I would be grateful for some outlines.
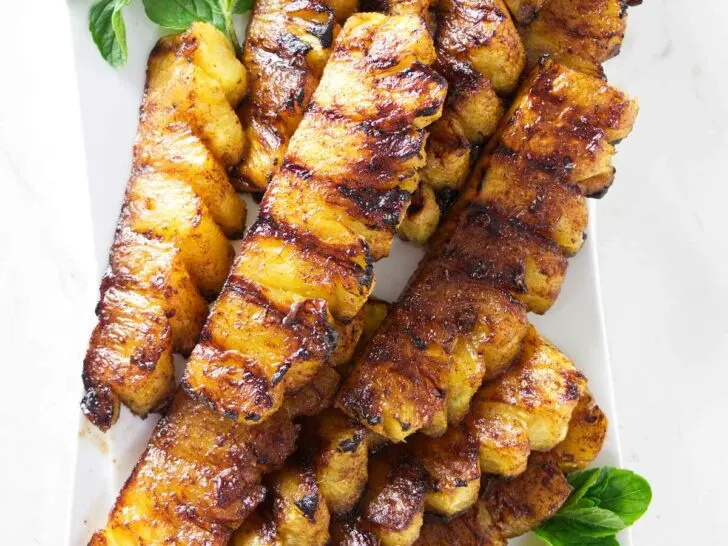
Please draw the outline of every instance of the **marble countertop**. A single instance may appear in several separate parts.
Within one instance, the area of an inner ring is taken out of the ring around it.
[[[654,488],[654,502],[649,514],[633,528],[636,545],[728,544],[728,527],[723,520],[728,482],[723,389],[728,382],[728,323],[723,310],[728,304],[728,211],[723,210],[728,200],[728,80],[724,38],[728,4],[723,0],[648,0],[630,12],[630,26],[622,54],[606,66],[610,81],[641,99],[641,112],[635,131],[619,149],[617,183],[599,207],[599,252],[601,280],[625,465],[647,476]],[[0,338],[3,348],[2,391],[0,398],[0,443],[2,544],[57,546],[65,540],[78,415],[79,368],[86,339],[89,313],[95,302],[97,279],[70,34],[64,2],[18,3],[0,38],[4,59],[0,90],[0,302]]]

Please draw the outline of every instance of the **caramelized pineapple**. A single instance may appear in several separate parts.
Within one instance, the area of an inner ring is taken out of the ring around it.
[[[606,416],[588,392],[579,401],[572,414],[567,435],[563,441],[555,447],[552,451],[557,458],[561,469],[565,472],[572,472],[584,469],[595,459],[601,450],[606,437],[608,422]]]
[[[86,391],[82,404],[83,412],[95,424],[105,430],[117,420],[120,402],[142,417],[165,406],[174,394],[172,352],[189,354],[197,341],[207,310],[203,297],[213,297],[222,286],[232,262],[233,250],[227,238],[241,235],[245,224],[245,207],[232,188],[225,169],[238,160],[243,148],[243,133],[233,110],[246,91],[246,73],[225,36],[209,24],[195,23],[186,33],[161,39],[149,58],[147,83],[133,159],[133,168],[110,256],[110,264],[101,286],[101,297],[97,310],[99,321],[93,332],[84,364],[83,380]]]
[[[89,546],[129,546],[143,544],[183,543],[187,546],[227,545],[234,530],[249,516],[264,497],[265,488],[261,485],[262,475],[278,468],[294,450],[298,427],[292,423],[295,416],[316,414],[329,405],[338,381],[338,375],[330,368],[325,368],[304,388],[290,397],[282,408],[264,423],[254,427],[241,424],[217,414],[180,391],[166,416],[159,421],[145,450],[112,509],[106,527],[94,535]],[[273,489],[288,499],[298,491],[315,486],[315,480],[310,479],[304,484],[289,473],[273,484]],[[328,527],[328,516],[324,505],[319,513],[324,531]],[[297,533],[294,519],[288,517],[292,533]],[[299,497],[305,498],[308,493],[304,491]]]
[[[413,195],[412,201],[408,209],[405,218],[399,226],[398,231],[401,238],[405,240],[414,242],[420,245],[424,245],[435,230],[439,222],[440,216],[440,209],[434,191],[426,185],[421,185]]]
[[[364,427],[352,422],[338,410],[330,409],[306,423],[303,434],[303,442],[304,450],[312,459],[320,489],[331,513],[335,515],[341,515],[350,511],[359,500],[368,477],[367,467],[369,458],[369,433]]]
[[[280,407],[284,394],[301,388],[326,364],[331,363],[339,332],[358,315],[374,286],[372,261],[387,255],[395,228],[415,188],[416,170],[423,163],[424,127],[439,116],[447,88],[441,78],[427,66],[436,60],[433,44],[423,23],[415,17],[362,14],[350,17],[338,37],[336,46],[318,87],[261,204],[259,217],[245,238],[223,293],[212,309],[200,342],[191,355],[182,383],[191,397],[204,401],[217,412],[237,420],[255,423],[265,419]]]
[[[337,406],[373,431],[393,441],[401,441],[418,430],[435,437],[461,421],[481,383],[503,370],[519,351],[527,328],[525,310],[544,314],[556,300],[566,272],[567,256],[581,248],[586,220],[584,197],[602,192],[612,176],[613,142],[629,134],[637,109],[635,101],[600,80],[547,60],[534,69],[508,112],[500,130],[473,171],[468,186],[433,239],[428,254],[393,311],[358,360],[337,396]],[[528,443],[523,431],[512,423],[513,415],[503,418],[500,428],[512,431],[514,445]],[[509,472],[521,471],[526,462],[523,456]]]
[[[443,543],[461,546],[506,545],[507,539],[526,533],[548,519],[558,510],[568,497],[570,490],[563,473],[583,469],[594,460],[601,449],[606,434],[606,418],[587,392],[580,400],[572,415],[567,436],[563,442],[547,453],[532,452],[525,471],[516,478],[489,476],[483,479],[482,498],[464,515],[448,521],[426,521],[416,546],[438,546]],[[452,461],[449,465],[457,465],[457,461]]]
[[[500,377],[483,387],[474,398],[472,407],[467,419],[468,428],[478,444],[482,472],[514,477],[524,471],[530,451],[548,451],[564,440],[573,411],[586,389],[586,381],[568,358],[531,328],[524,339],[519,357]]]
[[[511,93],[515,87],[525,64],[525,53],[515,26],[502,0],[444,0],[436,4],[437,23],[436,42],[438,71],[449,81],[448,101],[441,120],[432,127],[426,148],[427,162],[420,173],[423,183],[436,190],[458,189],[466,179],[470,164],[471,147],[482,143],[494,133],[504,110],[502,97]],[[434,198],[426,202],[432,211],[424,215],[420,209],[411,209],[400,229],[400,236],[423,245],[436,228],[440,215]],[[405,10],[422,11],[418,3],[391,1],[388,10]]]
[[[260,0],[255,3],[249,22],[243,53],[243,61],[251,76],[251,93],[240,109],[240,117],[245,127],[249,147],[238,168],[235,181],[240,188],[251,191],[264,191],[275,170],[281,163],[291,137],[299,124],[317,86],[332,49],[334,36],[340,30],[336,21],[342,22],[356,9],[356,1],[307,0],[293,3],[282,0]]]
[[[290,461],[270,478],[270,492],[265,504],[258,509],[261,514],[245,522],[241,529],[233,537],[230,546],[326,546],[329,538],[329,513],[326,503],[319,490],[314,472],[306,461]]]
[[[456,519],[445,522],[432,521],[424,525],[419,539],[414,544],[418,546],[433,546],[446,543],[440,541],[445,539],[454,542],[446,542],[457,546],[476,545],[506,545],[508,538],[516,537],[534,528],[552,516],[564,503],[571,491],[564,474],[560,471],[555,457],[549,453],[534,453],[530,459],[526,471],[516,478],[488,477],[483,480],[483,496],[470,511]]]
[[[533,20],[543,5],[547,0],[504,0],[516,20],[521,24],[527,24]]]
[[[359,509],[366,528],[378,538],[382,546],[408,546],[416,540],[423,522],[423,513],[425,489],[424,472],[419,462],[404,450],[392,449],[373,457],[370,461],[367,489]]]
[[[446,517],[452,517],[471,507],[477,500],[480,489],[481,474],[479,462],[477,444],[464,427],[452,427],[442,436],[433,439],[420,434],[413,439],[413,453],[424,467],[427,477],[427,491],[425,495],[425,510]]]
[[[555,61],[580,71],[601,76],[601,63],[618,54],[624,37],[627,20],[627,5],[621,0],[546,0],[533,21],[521,31],[530,62],[535,63],[544,54],[548,53]]]

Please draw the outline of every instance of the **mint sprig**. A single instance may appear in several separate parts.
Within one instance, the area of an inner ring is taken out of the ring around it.
[[[148,18],[162,28],[175,31],[183,31],[193,23],[198,21],[211,23],[226,34],[239,54],[240,46],[233,25],[233,15],[242,14],[250,10],[252,6],[252,0],[142,0]],[[102,56],[115,68],[122,66],[127,59],[126,31],[121,11],[133,0],[99,0],[91,6],[89,13],[89,28],[93,38]]]
[[[93,39],[102,56],[115,68],[122,66],[127,60],[126,30],[121,10],[129,4],[132,0],[99,0],[89,9],[89,29]]]
[[[630,526],[644,514],[650,504],[652,496],[651,488],[645,479],[631,471],[609,467],[602,467],[569,474],[567,478],[573,489],[569,497],[560,510],[550,519],[533,531],[550,546],[617,546],[616,533]]]

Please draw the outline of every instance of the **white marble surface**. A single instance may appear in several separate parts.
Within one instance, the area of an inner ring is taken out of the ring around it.
[[[640,98],[642,109],[635,131],[618,153],[618,182],[599,206],[599,247],[603,293],[625,464],[649,477],[656,495],[651,511],[634,529],[635,545],[728,545],[728,526],[723,519],[728,488],[724,398],[722,390],[728,381],[728,326],[723,309],[728,303],[727,215],[728,179],[724,163],[728,155],[728,81],[724,43],[728,6],[724,0],[647,0],[633,11],[623,54],[606,67],[611,80]],[[0,406],[0,545],[62,545],[65,538],[77,420],[79,368],[97,283],[69,28],[63,1],[15,2],[12,15],[7,11],[0,44],[3,55],[0,89],[0,337],[3,346]]]

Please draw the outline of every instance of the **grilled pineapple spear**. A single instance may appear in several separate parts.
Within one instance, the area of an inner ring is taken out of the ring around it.
[[[359,481],[359,474],[367,481],[367,492],[356,510],[336,511],[331,508],[340,494],[328,495],[331,491],[347,485],[314,463],[310,456],[334,455],[325,448],[320,452],[303,451],[270,479],[271,487],[265,503],[244,524],[230,542],[234,546],[283,546],[296,544],[352,546],[357,545],[462,545],[505,544],[507,539],[525,533],[553,515],[567,498],[570,489],[562,473],[584,468],[599,454],[606,431],[606,418],[587,393],[580,399],[571,419],[568,433],[562,442],[548,453],[533,452],[523,472],[513,479],[488,474],[481,479],[477,456],[463,428],[450,429],[448,442],[419,436],[416,445],[407,450],[402,446],[385,447],[369,461],[369,473],[355,465],[350,467],[347,481]],[[338,434],[342,442],[337,456],[343,461],[352,444],[344,435]],[[339,431],[343,431],[340,413],[329,410],[327,419],[333,419]],[[472,491],[475,483],[474,493],[467,493],[468,502],[455,508],[464,491]],[[429,519],[423,514],[429,511],[449,519]],[[431,499],[439,495],[441,504],[432,507]],[[357,445],[367,442],[362,435]],[[362,483],[356,500],[364,489]]]
[[[142,417],[168,403],[174,393],[172,352],[188,354],[196,342],[208,309],[204,298],[215,294],[221,287],[232,262],[233,250],[227,238],[242,235],[246,209],[228,180],[226,170],[239,161],[244,145],[242,129],[233,109],[246,92],[246,73],[225,36],[209,24],[196,23],[186,33],[161,39],[149,58],[146,88],[134,151],[132,172],[110,255],[110,263],[101,285],[101,297],[97,308],[98,322],[92,334],[84,364],[83,379],[86,391],[81,407],[92,423],[105,430],[117,420],[120,402]]]
[[[578,70],[600,76],[602,75],[601,63],[616,55],[619,51],[624,37],[627,21],[627,4],[622,0],[546,0],[531,23],[520,29],[531,65],[535,64],[543,54],[549,54],[556,61]]]
[[[427,66],[435,60],[434,46],[423,23],[415,17],[360,13],[349,18],[341,32],[320,83],[261,204],[259,217],[245,238],[225,288],[214,305],[199,344],[192,353],[182,383],[192,397],[206,402],[212,409],[241,422],[256,423],[279,409],[285,392],[300,389],[329,360],[340,328],[358,314],[374,285],[372,262],[388,254],[395,227],[415,185],[418,168],[423,164],[424,128],[439,116],[446,91],[445,82]]]
[[[637,109],[635,102],[600,80],[546,60],[534,70],[506,116],[500,132],[489,144],[489,149],[475,169],[466,191],[431,245],[430,252],[406,291],[350,374],[337,396],[337,405],[368,428],[396,442],[420,430],[435,437],[461,421],[479,384],[503,370],[519,351],[527,331],[526,310],[543,314],[557,298],[566,268],[566,256],[575,253],[583,243],[587,216],[584,196],[604,191],[613,178],[611,158],[615,150],[610,143],[629,134]]]
[[[425,0],[391,0],[380,3],[379,8],[390,13],[409,13],[429,20],[429,11],[432,6],[437,22],[435,37],[437,56],[436,68],[449,82],[448,100],[441,119],[430,127],[426,150],[427,162],[421,172],[421,184],[399,229],[400,236],[423,245],[438,226],[440,215],[440,207],[436,193],[453,192],[461,186],[469,173],[471,147],[480,144],[494,132],[504,108],[501,96],[511,94],[525,65],[526,56],[515,26],[502,0],[442,0],[436,3]]]
[[[259,220],[244,241],[242,251],[188,365],[185,386],[167,417],[160,422],[146,451],[113,508],[107,528],[93,537],[94,545],[183,543],[193,545],[225,544],[230,534],[261,499],[260,474],[292,451],[295,429],[290,418],[318,405],[325,392],[332,392],[338,375],[328,364],[337,365],[353,351],[341,346],[355,342],[367,316],[360,310],[372,286],[371,261],[387,254],[397,217],[406,205],[424,144],[423,128],[439,115],[446,92],[445,83],[426,65],[434,60],[434,48],[424,25],[414,17],[364,14],[351,17],[341,32],[322,81],[261,206]],[[283,405],[283,392],[291,393]],[[396,196],[391,202],[381,196]]]
[[[255,517],[250,519],[235,536],[234,545],[290,544],[293,536],[309,537],[309,544],[326,544],[330,537],[326,531],[329,520],[335,522],[331,531],[334,538],[352,531],[352,509],[359,504],[357,529],[364,529],[383,544],[411,544],[418,536],[425,510],[449,518],[471,508],[477,502],[481,480],[481,467],[491,467],[493,459],[502,463],[509,459],[519,462],[530,453],[529,437],[535,449],[563,448],[561,457],[575,468],[592,460],[600,450],[606,428],[606,420],[584,389],[585,382],[569,360],[531,329],[527,345],[511,368],[483,389],[483,403],[472,408],[469,418],[478,423],[477,430],[463,425],[451,428],[439,439],[417,434],[407,447],[385,448],[382,454],[370,458],[370,452],[381,450],[384,440],[333,408],[306,420],[296,461],[279,473],[289,481],[291,476],[297,476],[296,483],[311,483],[310,475],[315,477],[316,487],[287,488],[289,498],[279,498],[282,494],[278,489]],[[487,434],[498,429],[501,417],[508,418],[525,432],[525,441],[513,449],[497,443],[509,439]],[[360,348],[367,343],[368,330],[374,329],[378,321],[370,319],[359,342]],[[383,318],[382,304],[368,305],[368,315]],[[296,521],[295,529],[287,524]],[[283,508],[271,511],[270,506]]]
[[[483,477],[481,496],[468,512],[454,519],[443,521],[429,520],[422,528],[419,540],[414,544],[421,546],[448,544],[453,546],[486,545],[503,545],[507,543],[507,539],[521,535],[536,527],[552,516],[559,509],[571,491],[563,473],[584,469],[595,459],[602,447],[607,428],[606,417],[588,393],[582,397],[573,413],[566,438],[548,453],[533,452],[523,473],[513,479],[492,475]],[[451,466],[457,466],[457,461],[451,461]]]
[[[249,23],[243,54],[243,62],[250,75],[252,91],[241,106],[240,113],[249,145],[238,168],[234,181],[240,189],[251,191],[264,191],[274,172],[281,163],[291,137],[299,124],[317,86],[332,49],[335,36],[340,30],[339,23],[343,23],[357,8],[357,0],[301,0],[294,2],[283,0],[256,0]]]
[[[203,404],[190,399],[183,391],[179,392],[167,416],[157,424],[149,444],[123,488],[112,510],[106,527],[94,535],[90,546],[129,546],[143,544],[184,544],[188,546],[210,546],[227,544],[231,534],[253,510],[263,497],[262,475],[278,467],[293,451],[299,426],[292,423],[294,418],[315,415],[330,407],[340,377],[332,367],[323,367],[310,383],[286,399],[282,408],[265,422],[254,427],[236,423],[213,412]],[[381,313],[381,302],[369,303],[342,333],[333,360],[338,365],[348,360],[362,337],[372,328],[372,317]],[[290,472],[272,484],[272,490],[292,494],[297,488],[295,475]]]
[[[481,478],[477,469],[477,458],[463,436],[447,442],[429,438],[422,440],[430,446],[423,459],[417,446],[409,464],[421,463],[425,474],[408,484],[407,489],[398,491],[373,485],[368,495],[381,493],[377,500],[398,507],[396,520],[401,531],[385,529],[366,515],[366,504],[345,517],[333,522],[331,532],[333,546],[362,544],[407,546],[412,545],[505,545],[508,539],[526,533],[550,517],[559,509],[571,491],[563,473],[584,468],[595,459],[601,449],[606,430],[606,418],[587,393],[581,398],[573,415],[566,438],[551,451],[532,453],[523,472],[516,477],[485,475]],[[462,499],[462,493],[456,493],[454,488],[439,489],[441,485],[448,482],[459,483],[460,490],[468,490],[468,482],[476,482],[478,489],[469,502],[456,511],[457,501]],[[436,509],[427,501],[437,494],[449,509],[445,510]],[[387,453],[390,448],[386,448],[377,457],[401,461],[401,455]],[[425,510],[446,518],[422,517]],[[419,493],[424,485],[424,504]],[[403,477],[391,476],[395,481]],[[396,451],[401,451],[401,446],[395,446]]]
[[[129,546],[171,544],[190,546],[225,546],[232,533],[263,499],[265,489],[261,484],[262,475],[280,465],[294,449],[298,429],[291,419],[299,415],[311,415],[330,405],[339,377],[332,368],[326,367],[303,389],[287,399],[282,409],[259,426],[251,427],[217,415],[204,405],[191,399],[182,390],[178,393],[167,416],[158,422],[148,445],[112,508],[106,527],[92,536],[89,546]]]
[[[622,0],[545,0],[527,1],[507,0],[508,7],[520,24],[521,41],[502,0],[441,0],[433,5],[439,20],[435,36],[438,56],[437,69],[450,83],[448,101],[442,117],[431,127],[427,147],[427,163],[421,173],[422,183],[400,228],[400,234],[405,238],[422,244],[432,235],[439,221],[441,203],[447,203],[466,178],[470,168],[471,148],[491,136],[503,112],[503,98],[512,92],[524,67],[526,54],[532,67],[545,53],[564,65],[603,78],[601,63],[618,53],[624,34],[627,19],[626,6]],[[390,10],[422,12],[430,3],[390,0],[385,7]]]

